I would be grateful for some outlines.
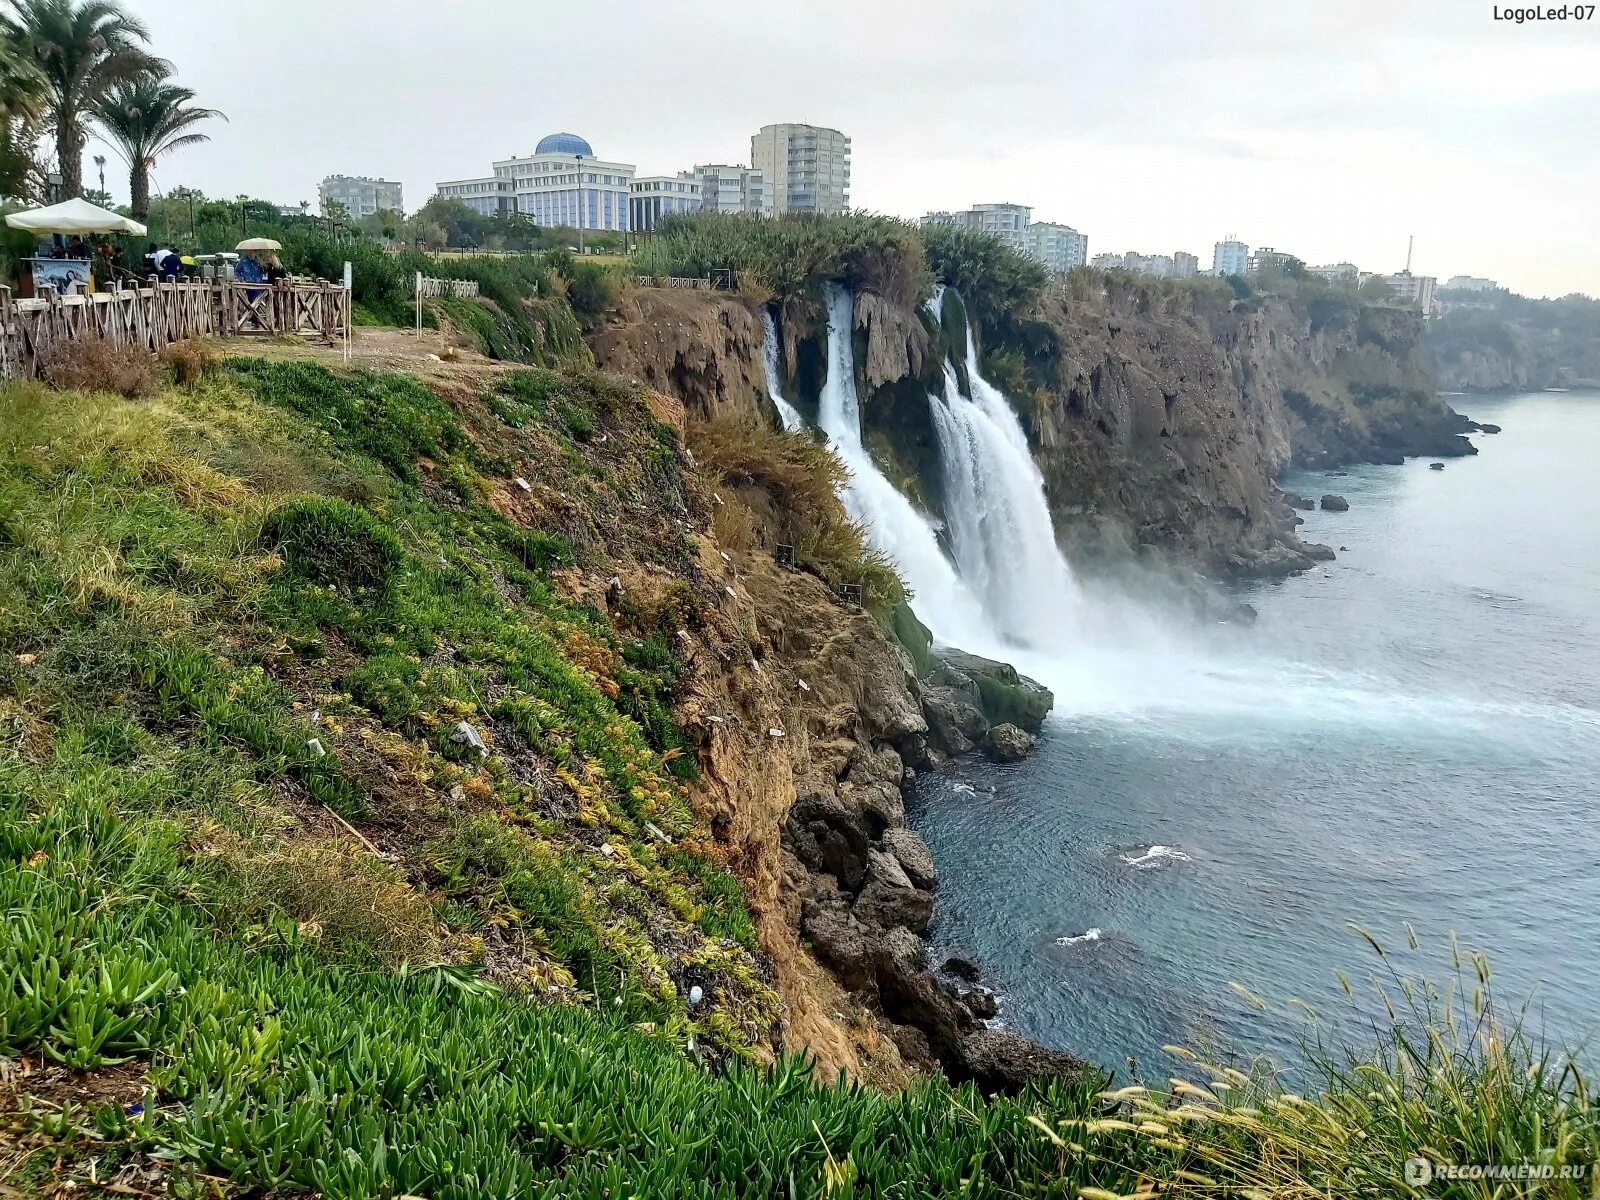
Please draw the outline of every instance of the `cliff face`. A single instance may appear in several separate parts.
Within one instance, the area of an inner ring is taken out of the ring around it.
[[[1491,309],[1458,308],[1429,323],[1422,345],[1441,388],[1450,391],[1489,393],[1538,390],[1550,387],[1600,386],[1600,315],[1600,303],[1573,298],[1553,302],[1524,301],[1519,297],[1504,297],[1503,304],[1519,301],[1530,311],[1518,320]]]
[[[731,293],[638,288],[620,300],[618,318],[596,332],[590,342],[597,363],[602,369],[634,378],[654,390],[680,399],[691,416],[704,421],[731,414],[753,415],[769,409],[762,356],[763,328],[758,303]]]

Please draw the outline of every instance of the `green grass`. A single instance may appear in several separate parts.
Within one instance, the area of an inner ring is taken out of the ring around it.
[[[9,545],[0,574],[0,629],[13,653],[0,673],[9,710],[41,715],[44,739],[86,720],[177,753],[193,750],[239,766],[239,781],[284,789],[277,830],[260,843],[252,804],[195,805],[187,820],[217,820],[230,831],[226,856],[248,874],[327,873],[329,856],[305,851],[296,809],[323,806],[403,843],[412,888],[476,913],[483,928],[508,931],[518,968],[572,990],[608,981],[628,1017],[695,1030],[714,1054],[747,1053],[765,1037],[777,1010],[738,891],[715,864],[693,873],[646,828],[648,822],[682,846],[704,836],[687,802],[694,763],[670,711],[678,664],[615,630],[602,614],[563,598],[543,572],[575,558],[565,536],[512,521],[483,500],[508,430],[481,412],[478,430],[412,379],[368,373],[338,375],[312,363],[232,362],[219,380],[146,406],[18,388],[5,394],[6,454],[0,480]],[[562,382],[563,404],[595,421],[654,423],[633,394],[579,379]],[[488,821],[504,829],[496,872],[453,877],[447,869],[464,830]],[[678,981],[704,973],[715,1001],[690,1021]],[[460,741],[459,723],[471,722],[490,745],[482,756]],[[449,950],[467,961],[490,953],[480,937]],[[540,436],[563,437],[570,420],[557,418]],[[609,900],[625,882],[629,904]]]

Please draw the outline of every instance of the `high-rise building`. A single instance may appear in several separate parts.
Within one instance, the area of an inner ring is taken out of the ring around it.
[[[765,216],[774,215],[773,193],[769,182],[761,171],[743,165],[700,164],[695,166],[693,173],[699,183],[702,211],[749,213]]]
[[[1059,274],[1084,265],[1087,260],[1087,237],[1067,225],[1048,222],[1035,222],[1027,227],[1028,253],[1050,271]]]
[[[634,165],[598,160],[588,142],[567,132],[543,137],[532,155],[493,162],[491,176],[439,183],[438,194],[460,199],[476,210],[491,215],[514,211],[528,215],[540,226],[568,226],[579,229],[620,230],[628,229],[630,192],[635,170]]]
[[[1224,240],[1215,243],[1212,268],[1212,273],[1220,276],[1245,274],[1248,266],[1249,247],[1230,233]]]
[[[1198,274],[1199,266],[1198,256],[1185,252],[1179,251],[1172,256],[1174,265],[1173,273],[1175,277],[1184,278],[1192,277]]]
[[[1090,265],[1098,269],[1105,270],[1122,269],[1124,265],[1124,255],[1116,253],[1105,252],[1095,255],[1091,260]]]
[[[770,186],[774,213],[799,212],[838,214],[847,211],[850,182],[851,140],[837,130],[804,124],[786,123],[765,125],[751,140],[751,165]]]
[[[630,185],[629,208],[629,229],[637,231],[651,231],[662,216],[700,211],[701,205],[700,182],[692,172],[680,172],[674,176],[645,177],[635,178]]]
[[[319,209],[323,217],[332,215],[331,206],[336,203],[352,218],[367,216],[382,210],[403,213],[402,186],[399,182],[360,176],[332,175],[323,179],[318,187]]]
[[[1447,289],[1469,291],[1487,291],[1497,289],[1500,285],[1488,278],[1459,275],[1448,278],[1442,286]]]

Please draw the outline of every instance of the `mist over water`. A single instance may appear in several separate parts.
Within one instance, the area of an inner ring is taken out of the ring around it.
[[[1504,434],[1480,439],[1482,454],[1431,472],[1424,461],[1287,482],[1310,495],[1336,489],[1351,500],[1350,513],[1307,513],[1306,538],[1348,548],[1337,561],[1298,578],[1240,589],[1262,614],[1255,627],[1211,625],[1074,577],[1056,547],[1041,480],[1010,402],[982,377],[969,339],[967,396],[952,373],[929,405],[943,465],[949,557],[932,525],[881,475],[862,446],[850,340],[852,298],[838,288],[829,295],[829,363],[819,422],[853,474],[845,501],[914,589],[913,606],[939,642],[1006,659],[1052,688],[1057,701],[1033,757],[1004,768],[973,759],[922,777],[910,820],[931,845],[942,876],[932,932],[935,962],[946,949],[975,958],[1002,994],[1001,1022],[1114,1067],[1131,1054],[1160,1074],[1165,1042],[1271,1052],[1293,1062],[1303,1024],[1291,1009],[1255,1012],[1227,986],[1236,979],[1280,1002],[1292,994],[1349,1019],[1333,970],[1370,966],[1346,923],[1362,921],[1404,945],[1398,923],[1409,920],[1435,951],[1420,967],[1447,975],[1449,932],[1490,953],[1502,986],[1518,998],[1533,988],[1558,1041],[1600,1028],[1600,788],[1600,514],[1589,465],[1600,458],[1600,396],[1543,394],[1470,404],[1471,415],[1503,424]]]

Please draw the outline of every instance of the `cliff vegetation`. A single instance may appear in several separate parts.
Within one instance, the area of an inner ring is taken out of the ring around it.
[[[1485,392],[1536,390],[1551,387],[1600,387],[1600,301],[1577,293],[1556,299],[1530,299],[1500,288],[1481,292],[1442,290],[1438,296],[1444,312],[1428,324],[1424,347],[1440,387],[1450,391]]]

